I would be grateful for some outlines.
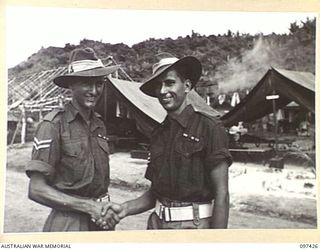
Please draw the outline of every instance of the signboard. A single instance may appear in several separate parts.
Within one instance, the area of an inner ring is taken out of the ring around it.
[[[267,101],[268,100],[279,99],[279,95],[268,95],[270,96],[266,96]]]

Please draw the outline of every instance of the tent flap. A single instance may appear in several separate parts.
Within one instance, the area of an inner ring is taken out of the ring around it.
[[[221,119],[225,126],[231,126],[236,124],[240,121],[249,122],[256,120],[272,112],[273,112],[272,101],[266,99],[266,96],[273,94],[279,95],[279,99],[276,100],[276,108],[278,109],[283,107],[292,101],[294,101],[311,112],[315,113],[315,78],[313,74],[308,72],[303,72],[293,71],[271,68],[244,99],[230,111],[221,117]]]

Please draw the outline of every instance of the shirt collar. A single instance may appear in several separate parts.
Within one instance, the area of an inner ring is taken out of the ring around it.
[[[73,106],[71,102],[65,105],[66,116],[67,122],[70,122],[74,120],[79,113],[79,111]]]
[[[195,90],[193,90],[189,92],[186,97],[186,101],[187,105],[190,104],[192,105],[194,111],[210,117],[217,117],[221,116],[221,114],[208,105],[206,103],[202,98],[202,97],[195,92]]]
[[[177,121],[182,127],[186,128],[191,114],[194,113],[194,110],[192,105],[190,104],[185,107],[185,108],[178,116],[172,117],[167,116],[167,119],[172,119]]]
[[[78,115],[80,115],[81,117],[79,110],[78,110],[73,106],[71,102],[65,105],[65,109],[67,112],[66,117],[68,122],[70,122],[77,118],[75,117]],[[101,121],[97,118],[99,118],[103,117],[98,113],[96,112],[92,112],[92,120],[96,122]]]
[[[102,127],[104,126],[104,122],[102,120],[102,116],[96,112],[92,112],[92,116],[91,131],[93,131],[97,128]]]

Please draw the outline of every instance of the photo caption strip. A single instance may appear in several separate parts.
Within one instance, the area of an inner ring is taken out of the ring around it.
[[[53,243],[55,244],[47,243],[28,243],[24,244],[10,243],[1,243],[0,248],[1,249],[72,249],[71,244],[65,244]]]
[[[182,243],[174,244],[160,244],[148,243],[144,244],[114,243],[83,243],[63,244],[59,243],[55,244],[47,243],[29,243],[25,244],[11,243],[0,243],[0,249],[62,249],[85,250],[90,249],[101,250],[105,250],[107,247],[113,249],[119,249],[142,250],[149,250],[151,249],[156,250],[165,249],[176,249],[177,245],[183,249],[194,249],[195,245],[194,243],[188,244]],[[290,249],[320,249],[320,243],[253,243],[212,243],[206,244],[206,243],[201,245],[201,250],[210,250],[215,249],[224,250],[233,249],[240,250],[244,249],[249,250],[254,250],[258,249],[262,250],[277,249],[285,250]]]

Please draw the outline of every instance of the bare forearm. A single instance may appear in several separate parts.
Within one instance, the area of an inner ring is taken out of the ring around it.
[[[82,197],[74,196],[66,194],[46,184],[44,179],[38,176],[32,176],[30,181],[29,190],[29,198],[43,205],[56,209],[67,211],[77,211],[87,213],[92,215],[94,213],[93,209],[95,201],[91,199]]]
[[[50,191],[48,190],[44,190],[30,197],[30,198],[39,203],[56,209],[63,210],[75,210],[83,212],[88,212],[87,209],[86,209],[91,201],[89,198],[80,198],[73,196],[68,195],[56,190],[52,189]]]
[[[210,173],[211,181],[215,199],[214,202],[213,213],[211,221],[211,228],[227,228],[228,223],[229,211],[229,204],[228,171],[228,163],[225,161],[221,161],[218,165],[214,167]]]
[[[143,194],[143,195],[136,199],[128,201],[122,204],[123,210],[123,217],[130,216],[128,215],[133,215],[145,212],[146,211],[153,208],[155,205],[155,199],[151,190],[148,191]]]
[[[217,198],[216,196],[213,209],[213,213],[211,223],[211,228],[217,229],[220,228],[227,228],[229,215],[229,194],[225,194],[223,195],[217,195]]]

